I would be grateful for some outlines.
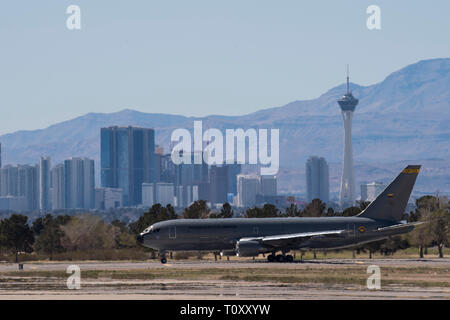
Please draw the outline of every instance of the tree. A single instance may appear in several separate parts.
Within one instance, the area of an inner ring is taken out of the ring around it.
[[[134,247],[137,245],[135,236],[127,227],[126,223],[117,219],[116,219],[111,222],[111,225],[117,229],[119,231],[116,235],[115,241],[116,243],[115,247],[119,249],[122,248],[127,248]]]
[[[63,247],[69,251],[85,251],[99,249],[111,249],[115,248],[117,236],[120,232],[118,228],[106,223],[99,217],[86,214],[75,216],[65,225],[60,226],[64,233],[64,236],[61,241]]]
[[[136,222],[129,224],[129,229],[131,233],[136,235],[140,233],[148,227],[156,222],[168,220],[177,218],[174,208],[169,204],[165,207],[158,203],[153,205],[150,209],[141,216],[139,218]]]
[[[385,240],[380,246],[380,252],[384,254],[385,255],[393,255],[397,250],[401,250],[406,249],[410,246],[408,240],[405,238],[401,236],[392,236]]]
[[[361,208],[360,207],[356,207],[352,206],[347,208],[342,212],[342,216],[347,217],[353,216],[357,215],[362,212]]]
[[[301,210],[298,210],[297,205],[296,205],[293,203],[292,202],[290,206],[286,208],[285,212],[285,216],[292,217],[296,217],[300,216],[301,212]]]
[[[39,252],[43,252],[49,255],[50,260],[54,259],[53,258],[53,254],[57,252],[63,252],[64,248],[61,243],[61,239],[63,238],[64,234],[59,225],[56,221],[52,221],[47,223],[44,228],[40,233],[36,240],[35,247],[34,245],[35,250]]]
[[[262,208],[256,207],[247,209],[246,213],[246,217],[249,218],[261,218],[276,217],[280,216],[280,212],[274,205],[270,204],[265,204]]]
[[[13,214],[9,219],[5,219],[1,221],[0,226],[0,241],[1,245],[9,250],[15,254],[15,261],[18,262],[18,256],[19,252],[32,252],[32,245],[34,242],[34,237],[33,232],[27,223],[27,217],[22,215],[17,214]]]
[[[326,216],[335,216],[336,213],[335,212],[333,208],[331,207],[330,206],[327,210]]]
[[[304,209],[302,212],[302,216],[305,217],[320,217],[325,215],[325,212],[326,204],[319,199],[313,199]]]
[[[53,258],[53,254],[59,252],[63,252],[64,248],[61,243],[64,233],[61,229],[61,225],[64,225],[70,221],[71,217],[67,215],[59,215],[55,217],[50,214],[48,214],[43,217],[39,217],[33,222],[32,229],[35,235],[36,240],[34,246],[34,250],[38,252],[42,252],[48,254],[51,261]]]
[[[416,200],[416,208],[415,212],[411,214],[410,221],[416,221],[418,220],[424,223],[415,227],[415,229],[411,234],[411,240],[413,244],[419,247],[419,254],[420,258],[423,258],[425,249],[429,246],[433,245],[437,245],[440,259],[443,257],[443,249],[444,245],[448,245],[450,241],[449,227],[450,223],[449,203],[447,197],[424,196]]]
[[[234,212],[231,205],[227,202],[223,204],[222,207],[221,211],[219,215],[220,218],[232,218],[234,214]]]
[[[210,209],[207,205],[206,201],[202,200],[198,200],[193,203],[188,207],[184,209],[182,216],[185,219],[191,219],[208,218],[210,213]]]
[[[431,243],[431,238],[429,230],[429,227],[426,221],[428,219],[424,213],[422,211],[422,218],[424,223],[416,226],[415,227],[412,233],[409,235],[411,244],[419,248],[419,256],[420,258],[424,258],[424,248],[428,247]],[[428,213],[427,215],[428,215],[432,213]]]
[[[450,215],[448,211],[444,209],[439,209],[429,215],[428,226],[429,232],[431,236],[431,240],[438,246],[439,258],[443,258],[443,247],[448,245],[450,241],[450,232],[449,228],[450,220]]]

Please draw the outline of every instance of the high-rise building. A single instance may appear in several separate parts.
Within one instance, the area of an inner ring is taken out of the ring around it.
[[[372,182],[370,183],[361,185],[361,201],[367,201],[371,202],[375,200],[378,195],[386,188],[386,184],[379,182]]]
[[[343,168],[340,191],[340,205],[343,206],[353,205],[355,201],[355,185],[353,161],[352,140],[352,120],[354,111],[358,103],[358,99],[354,98],[349,88],[349,77],[347,72],[347,93],[342,97],[338,101],[341,111],[344,124],[344,157]]]
[[[30,212],[34,211],[38,209],[39,197],[38,193],[39,187],[39,181],[38,179],[39,175],[39,171],[38,166],[22,165],[18,165],[18,197],[24,197],[25,205],[25,210]]]
[[[241,173],[241,164],[240,164],[234,163],[236,164],[227,164],[228,170],[227,174],[228,176],[228,182],[227,180],[228,188],[227,193],[230,193],[234,195],[237,195],[237,178],[236,180],[237,175]]]
[[[161,157],[161,177],[160,181],[162,182],[173,183],[175,184],[176,180],[176,168],[177,166],[172,162],[171,158],[171,154],[167,154]]]
[[[52,168],[51,174],[52,178],[52,210],[59,210],[66,208],[65,196],[66,198],[65,185],[65,169],[64,164],[59,164]]]
[[[0,175],[1,179],[0,180],[0,196],[4,197],[9,196],[17,196],[18,194],[18,166],[6,165],[0,169]]]
[[[210,182],[209,197],[209,201],[213,204],[218,204],[227,202],[228,184],[228,172],[229,168],[227,165],[219,166],[214,165],[210,167]]]
[[[51,204],[51,198],[50,191],[51,183],[50,178],[51,162],[50,157],[41,157],[39,167],[39,209],[44,212],[45,211],[49,211],[52,209]]]
[[[277,177],[273,175],[264,175],[260,176],[260,190],[259,194],[264,197],[269,197],[278,195],[277,194]]]
[[[94,160],[86,158],[72,158],[64,161],[65,187],[65,202],[66,208],[71,208],[93,209],[95,202],[95,177]]]
[[[156,182],[155,165],[155,137],[153,129],[136,127],[115,127],[101,128],[101,187],[120,188],[123,190],[123,206],[134,206],[142,203],[142,184]]]
[[[239,174],[237,177],[238,207],[250,207],[256,205],[256,198],[260,191],[260,177],[257,175],[249,175]]]
[[[175,184],[171,183],[160,182],[155,184],[155,203],[158,203],[162,205],[162,206],[166,206],[168,204],[174,206],[174,185]]]
[[[39,170],[38,166],[22,165],[11,166],[13,165],[8,165],[0,169],[0,197],[8,198],[7,202],[11,204],[14,203],[13,207],[18,208],[23,211],[31,212],[39,209]]]
[[[327,203],[329,202],[329,169],[328,165],[326,161],[323,157],[312,156],[307,160],[306,165],[306,181],[307,197],[307,201],[310,202],[314,199],[320,199],[322,202]]]

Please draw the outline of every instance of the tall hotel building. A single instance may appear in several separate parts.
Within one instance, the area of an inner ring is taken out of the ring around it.
[[[94,187],[95,189],[95,181],[94,160],[86,158],[71,158],[64,161],[65,187],[65,204],[66,208],[77,208],[92,209],[94,208],[95,194]]]
[[[111,188],[121,188],[123,191],[123,206],[135,206],[142,203],[142,184],[156,182],[155,163],[155,134],[153,129],[128,126],[124,127],[113,126],[101,129],[101,186]]]
[[[51,183],[50,179],[51,163],[50,157],[41,157],[39,167],[39,207],[40,211],[44,212],[49,211],[52,209],[51,203],[50,188]]]
[[[323,203],[328,203],[329,199],[329,168],[327,163],[325,159],[321,157],[313,156],[307,160],[306,165],[306,177],[307,201],[310,202],[314,199],[320,199]]]

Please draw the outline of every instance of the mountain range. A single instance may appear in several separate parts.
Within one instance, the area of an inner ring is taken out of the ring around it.
[[[1,136],[3,163],[37,163],[41,155],[51,156],[53,165],[72,156],[86,156],[99,161],[100,128],[113,125],[125,126],[132,125],[155,128],[156,133],[156,143],[168,150],[171,132],[177,128],[193,129],[193,120],[203,120],[203,126],[222,130],[236,128],[278,128],[280,132],[280,159],[279,190],[288,193],[304,193],[304,168],[306,159],[313,154],[325,157],[330,164],[331,192],[337,192],[341,171],[343,140],[343,126],[337,99],[344,94],[347,87],[343,84],[329,90],[316,99],[291,102],[280,107],[275,107],[240,116],[230,116],[212,115],[200,118],[158,113],[146,113],[128,109],[113,113],[91,113],[38,130],[19,131]],[[418,181],[418,191],[426,193],[441,192],[450,194],[450,58],[422,60],[394,72],[375,85],[363,86],[351,83],[350,88],[359,102],[353,118],[353,146],[357,183],[392,179],[396,170],[406,163],[425,163],[422,176]]]

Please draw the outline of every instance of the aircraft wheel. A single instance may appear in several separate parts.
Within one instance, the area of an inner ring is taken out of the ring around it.
[[[275,260],[275,255],[271,254],[267,257],[268,262],[274,262]]]
[[[161,261],[162,264],[164,264],[168,261],[167,260],[166,258],[162,258]]]
[[[286,258],[286,262],[289,262],[290,263],[294,261],[294,259],[292,255],[287,255]]]
[[[285,262],[286,260],[284,255],[277,255],[276,257],[276,261],[279,262]]]

